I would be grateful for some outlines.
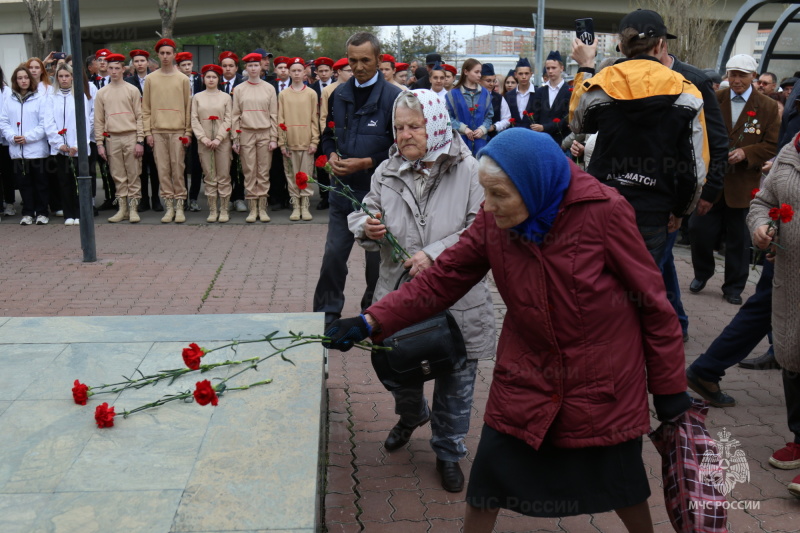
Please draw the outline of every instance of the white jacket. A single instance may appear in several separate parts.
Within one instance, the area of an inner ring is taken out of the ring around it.
[[[5,100],[5,106],[0,117],[0,130],[3,136],[9,144],[9,151],[11,159],[31,159],[46,158],[50,153],[50,149],[45,128],[46,116],[52,112],[52,106],[48,98],[37,92],[31,92],[23,99],[16,93],[12,92]],[[14,141],[14,137],[22,134],[26,139],[26,145],[17,145]]]
[[[71,148],[77,148],[78,146],[74,96],[72,92],[65,94],[59,90],[56,94],[50,97],[52,112],[47,115],[46,131],[50,146],[50,155],[59,155],[59,147],[65,144]],[[87,147],[89,146],[94,128],[94,100],[89,100],[84,94],[86,137]],[[68,131],[63,135],[57,133],[65,129]]]
[[[0,87],[0,117],[3,113],[6,105],[6,100],[11,93],[11,88],[5,84]],[[3,136],[0,130],[0,145],[4,146],[8,146],[9,144],[4,135]]]

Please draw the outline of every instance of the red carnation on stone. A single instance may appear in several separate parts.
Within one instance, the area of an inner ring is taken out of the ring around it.
[[[279,126],[280,129],[284,131],[287,131],[288,128],[287,127],[284,123],[280,123]]]
[[[98,428],[114,427],[115,407],[109,407],[106,401],[96,407],[95,418]]]
[[[86,384],[82,384],[79,380],[74,380],[74,386],[72,389],[73,398],[75,403],[81,405],[86,405],[89,395],[89,388]]]
[[[314,165],[318,168],[322,168],[326,166],[328,164],[328,160],[327,156],[323,155],[320,155],[316,160]]]
[[[208,380],[204,380],[196,383],[196,388],[193,395],[198,404],[204,406],[210,403],[214,406],[218,406],[218,397],[214,388]]]
[[[182,351],[182,356],[186,366],[192,370],[198,370],[200,367],[201,359],[206,353],[204,349],[200,347],[195,343],[191,343],[188,348],[184,348]]]
[[[753,188],[751,192],[751,200],[754,199],[760,190],[759,188]]]
[[[295,177],[297,186],[300,190],[304,190],[307,188],[309,179],[307,174],[303,172],[298,172]]]

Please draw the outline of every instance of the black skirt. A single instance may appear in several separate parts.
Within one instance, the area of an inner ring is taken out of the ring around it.
[[[642,457],[642,437],[611,446],[580,448],[558,448],[546,442],[537,450],[515,437],[499,432],[484,424],[477,452],[472,466],[466,500],[468,504],[481,509],[507,509],[532,517],[558,517],[605,512],[638,504],[650,497],[650,489]]]

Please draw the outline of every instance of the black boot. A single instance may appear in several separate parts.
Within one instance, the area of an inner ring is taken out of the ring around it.
[[[777,369],[781,368],[775,357],[773,350],[770,349],[762,355],[758,357],[744,360],[739,363],[739,366],[746,369],[756,370]]]
[[[155,197],[152,197],[151,206],[152,204],[152,210],[156,212],[163,212],[164,208],[159,199],[157,196],[153,196]]]
[[[329,208],[329,205],[328,198],[322,198],[321,200],[316,207],[316,210],[325,210]]]
[[[407,426],[400,420],[391,430],[384,444],[385,449],[388,451],[394,451],[402,447],[409,442],[411,435],[416,428],[425,424],[430,420],[430,416],[417,425],[413,426]]]
[[[138,206],[138,212],[145,212],[150,210],[150,201],[149,197],[145,196],[143,196]]]
[[[442,482],[442,486],[446,491],[454,493],[460,492],[463,490],[464,482],[464,475],[460,467],[458,462],[444,461],[437,458],[436,463],[436,469],[440,474]]]

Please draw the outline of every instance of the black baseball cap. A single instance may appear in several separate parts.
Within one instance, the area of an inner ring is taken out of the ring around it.
[[[620,23],[620,33],[626,29],[633,28],[639,32],[639,38],[652,37],[665,37],[668,39],[677,39],[677,37],[668,33],[662,17],[654,11],[643,9],[638,9],[624,16]]]

